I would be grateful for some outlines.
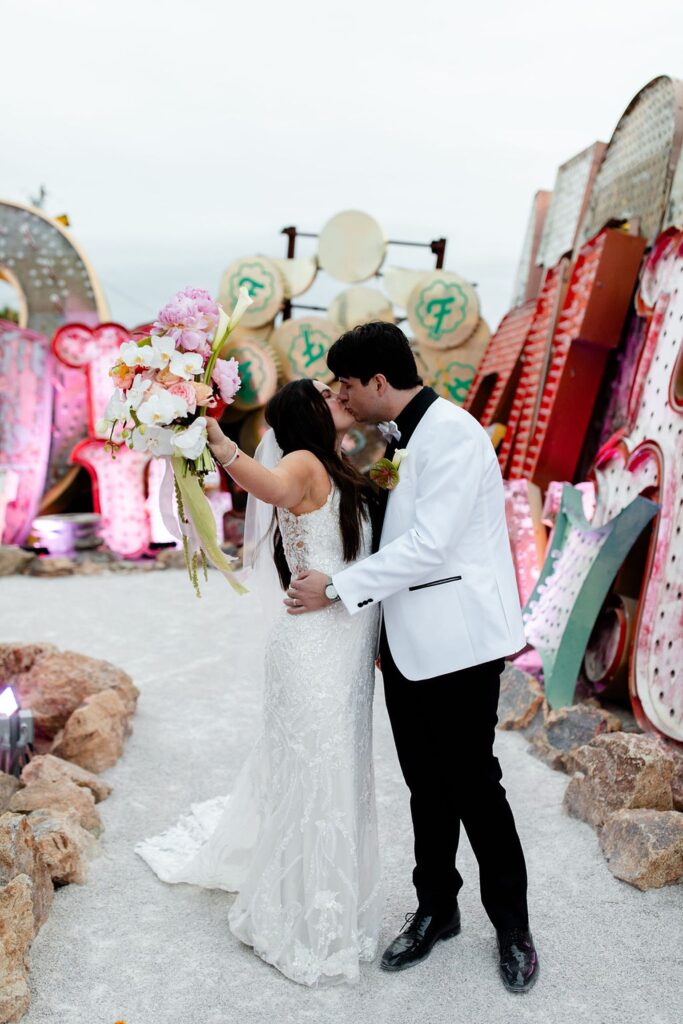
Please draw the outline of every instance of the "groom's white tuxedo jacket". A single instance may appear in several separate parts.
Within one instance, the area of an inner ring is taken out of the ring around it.
[[[381,601],[387,637],[394,661],[404,677],[413,680],[429,678],[514,654],[526,645],[518,592],[506,524],[502,477],[491,439],[475,418],[462,409],[439,397],[424,413],[407,444],[407,455],[399,468],[399,482],[388,498],[379,551],[334,575],[333,584],[351,615]]]

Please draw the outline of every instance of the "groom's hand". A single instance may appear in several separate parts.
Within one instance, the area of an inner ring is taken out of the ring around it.
[[[285,601],[288,613],[292,615],[299,615],[327,607],[331,603],[325,595],[325,588],[329,580],[328,576],[316,570],[311,570],[299,574],[290,584]]]

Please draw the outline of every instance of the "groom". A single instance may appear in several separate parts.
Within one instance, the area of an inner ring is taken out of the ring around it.
[[[457,899],[463,881],[455,865],[461,822],[478,861],[482,903],[497,932],[501,975],[508,990],[525,993],[537,979],[538,960],[528,925],[525,861],[493,748],[500,675],[506,658],[525,646],[519,599],[505,521],[503,485],[496,455],[487,433],[473,417],[422,385],[408,340],[396,325],[378,322],[359,326],[341,336],[330,349],[327,365],[341,383],[340,398],[359,422],[378,423],[388,440],[386,458],[405,449],[395,489],[383,491],[380,550],[331,577],[312,569],[291,582],[287,600],[291,615],[314,611],[340,599],[351,615],[381,601],[380,654],[387,706],[402,771],[410,791],[416,862],[413,877],[419,907],[384,953],[380,966],[389,971],[407,969],[427,957],[436,942],[457,935],[461,928]]]

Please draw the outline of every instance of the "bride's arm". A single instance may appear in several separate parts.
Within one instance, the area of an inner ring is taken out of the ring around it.
[[[241,451],[235,443],[224,434],[216,420],[207,416],[207,430],[209,447],[215,459],[240,486],[257,498],[269,504],[283,508],[294,508],[307,497],[311,478],[311,455],[307,452],[295,452],[285,456],[274,470],[269,470]]]

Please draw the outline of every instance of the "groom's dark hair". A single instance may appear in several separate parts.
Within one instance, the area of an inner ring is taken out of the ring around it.
[[[358,378],[365,386],[375,374],[381,373],[392,387],[401,390],[407,390],[421,385],[423,381],[419,375],[414,355],[403,331],[395,324],[378,321],[357,326],[340,336],[330,348],[327,358],[328,367],[336,378]]]

